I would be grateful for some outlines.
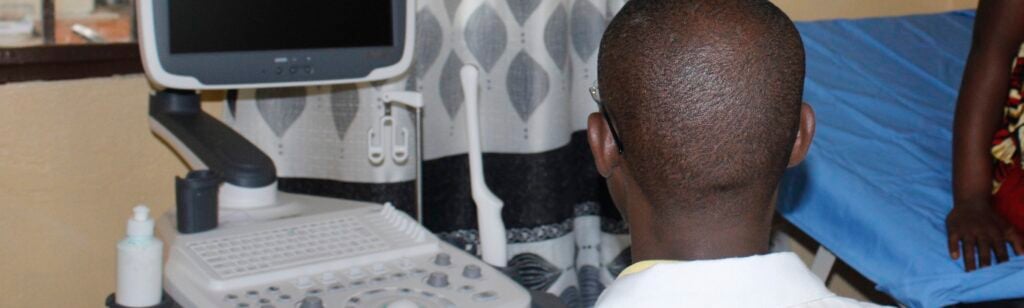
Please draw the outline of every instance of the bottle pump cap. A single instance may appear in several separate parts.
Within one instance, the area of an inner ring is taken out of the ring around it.
[[[154,221],[149,216],[150,209],[144,205],[138,205],[133,208],[133,217],[128,220],[127,225],[127,235],[130,237],[145,237],[152,236],[154,232]]]

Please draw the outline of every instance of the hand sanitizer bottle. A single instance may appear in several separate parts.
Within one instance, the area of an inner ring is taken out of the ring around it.
[[[133,208],[134,216],[127,221],[127,236],[117,244],[117,289],[115,295],[116,304],[127,307],[148,307],[160,304],[163,292],[162,287],[162,265],[163,243],[158,239],[154,237],[154,222],[149,216],[149,209],[144,205],[139,205]]]

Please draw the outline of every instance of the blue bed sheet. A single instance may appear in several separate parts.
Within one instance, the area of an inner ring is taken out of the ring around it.
[[[951,260],[947,251],[944,218],[952,206],[951,185],[951,139],[955,101],[970,41],[974,12],[953,12],[942,14],[856,20],[840,20],[798,23],[808,55],[805,100],[816,110],[818,129],[809,156],[802,166],[788,171],[780,190],[779,208],[785,217],[902,303],[914,307],[935,307],[957,303],[1024,297],[1024,258],[1014,257],[1010,262],[965,274],[962,263]]]

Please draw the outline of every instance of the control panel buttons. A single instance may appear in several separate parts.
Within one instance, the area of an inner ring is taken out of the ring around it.
[[[292,297],[288,294],[283,294],[279,296],[278,297],[278,301],[284,303],[290,302],[292,299]]]
[[[319,297],[313,296],[306,296],[301,302],[298,308],[324,308],[323,300]]]
[[[493,301],[497,299],[498,297],[497,293],[493,291],[485,291],[473,295],[472,297],[474,301],[482,302]]]
[[[316,72],[314,67],[310,65],[295,65],[291,66],[276,66],[269,70],[265,68],[260,70],[261,74],[266,74],[269,72],[277,76],[283,76],[303,74],[308,75],[312,75]]]
[[[442,272],[432,272],[428,277],[426,281],[427,284],[433,287],[439,288],[443,288],[449,286],[448,275]]]
[[[357,280],[352,282],[351,282],[350,286],[355,287],[355,288],[362,287],[366,285],[366,282],[362,280]]]
[[[481,278],[482,275],[480,266],[473,264],[469,264],[471,265],[466,265],[463,269],[462,276],[471,279],[477,279]]]
[[[434,264],[440,266],[447,266],[451,265],[451,259],[449,254],[445,253],[440,253],[436,255],[434,260]]]
[[[449,251],[444,250],[401,258],[375,260],[355,266],[340,268],[325,268],[318,271],[301,273],[290,278],[264,284],[242,287],[214,295],[213,300],[224,299],[208,306],[228,307],[271,308],[321,308],[325,307],[354,308],[367,306],[380,307],[423,307],[456,308],[456,301],[462,306],[483,306],[490,305],[501,306],[504,301],[517,300],[518,293],[508,293],[498,285],[503,277],[495,277],[484,264]]]

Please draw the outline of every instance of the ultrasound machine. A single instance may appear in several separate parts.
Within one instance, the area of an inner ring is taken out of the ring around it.
[[[529,307],[532,301],[528,292],[493,266],[504,267],[504,228],[500,220],[501,202],[483,186],[478,139],[471,143],[473,191],[480,213],[484,261],[438,239],[409,215],[389,205],[278,192],[274,162],[241,135],[200,109],[199,90],[306,86],[387,80],[405,73],[413,60],[415,0],[301,1],[243,0],[138,0],[139,37],[145,72],[156,88],[148,101],[151,130],[170,145],[193,169],[185,178],[177,178],[177,209],[157,219],[157,233],[166,245],[163,289],[180,307],[302,307]],[[395,92],[386,94],[384,100],[417,108],[423,107],[419,93]],[[476,70],[466,66],[462,74],[469,104],[476,110]],[[470,128],[480,129],[476,113],[472,112]]]

